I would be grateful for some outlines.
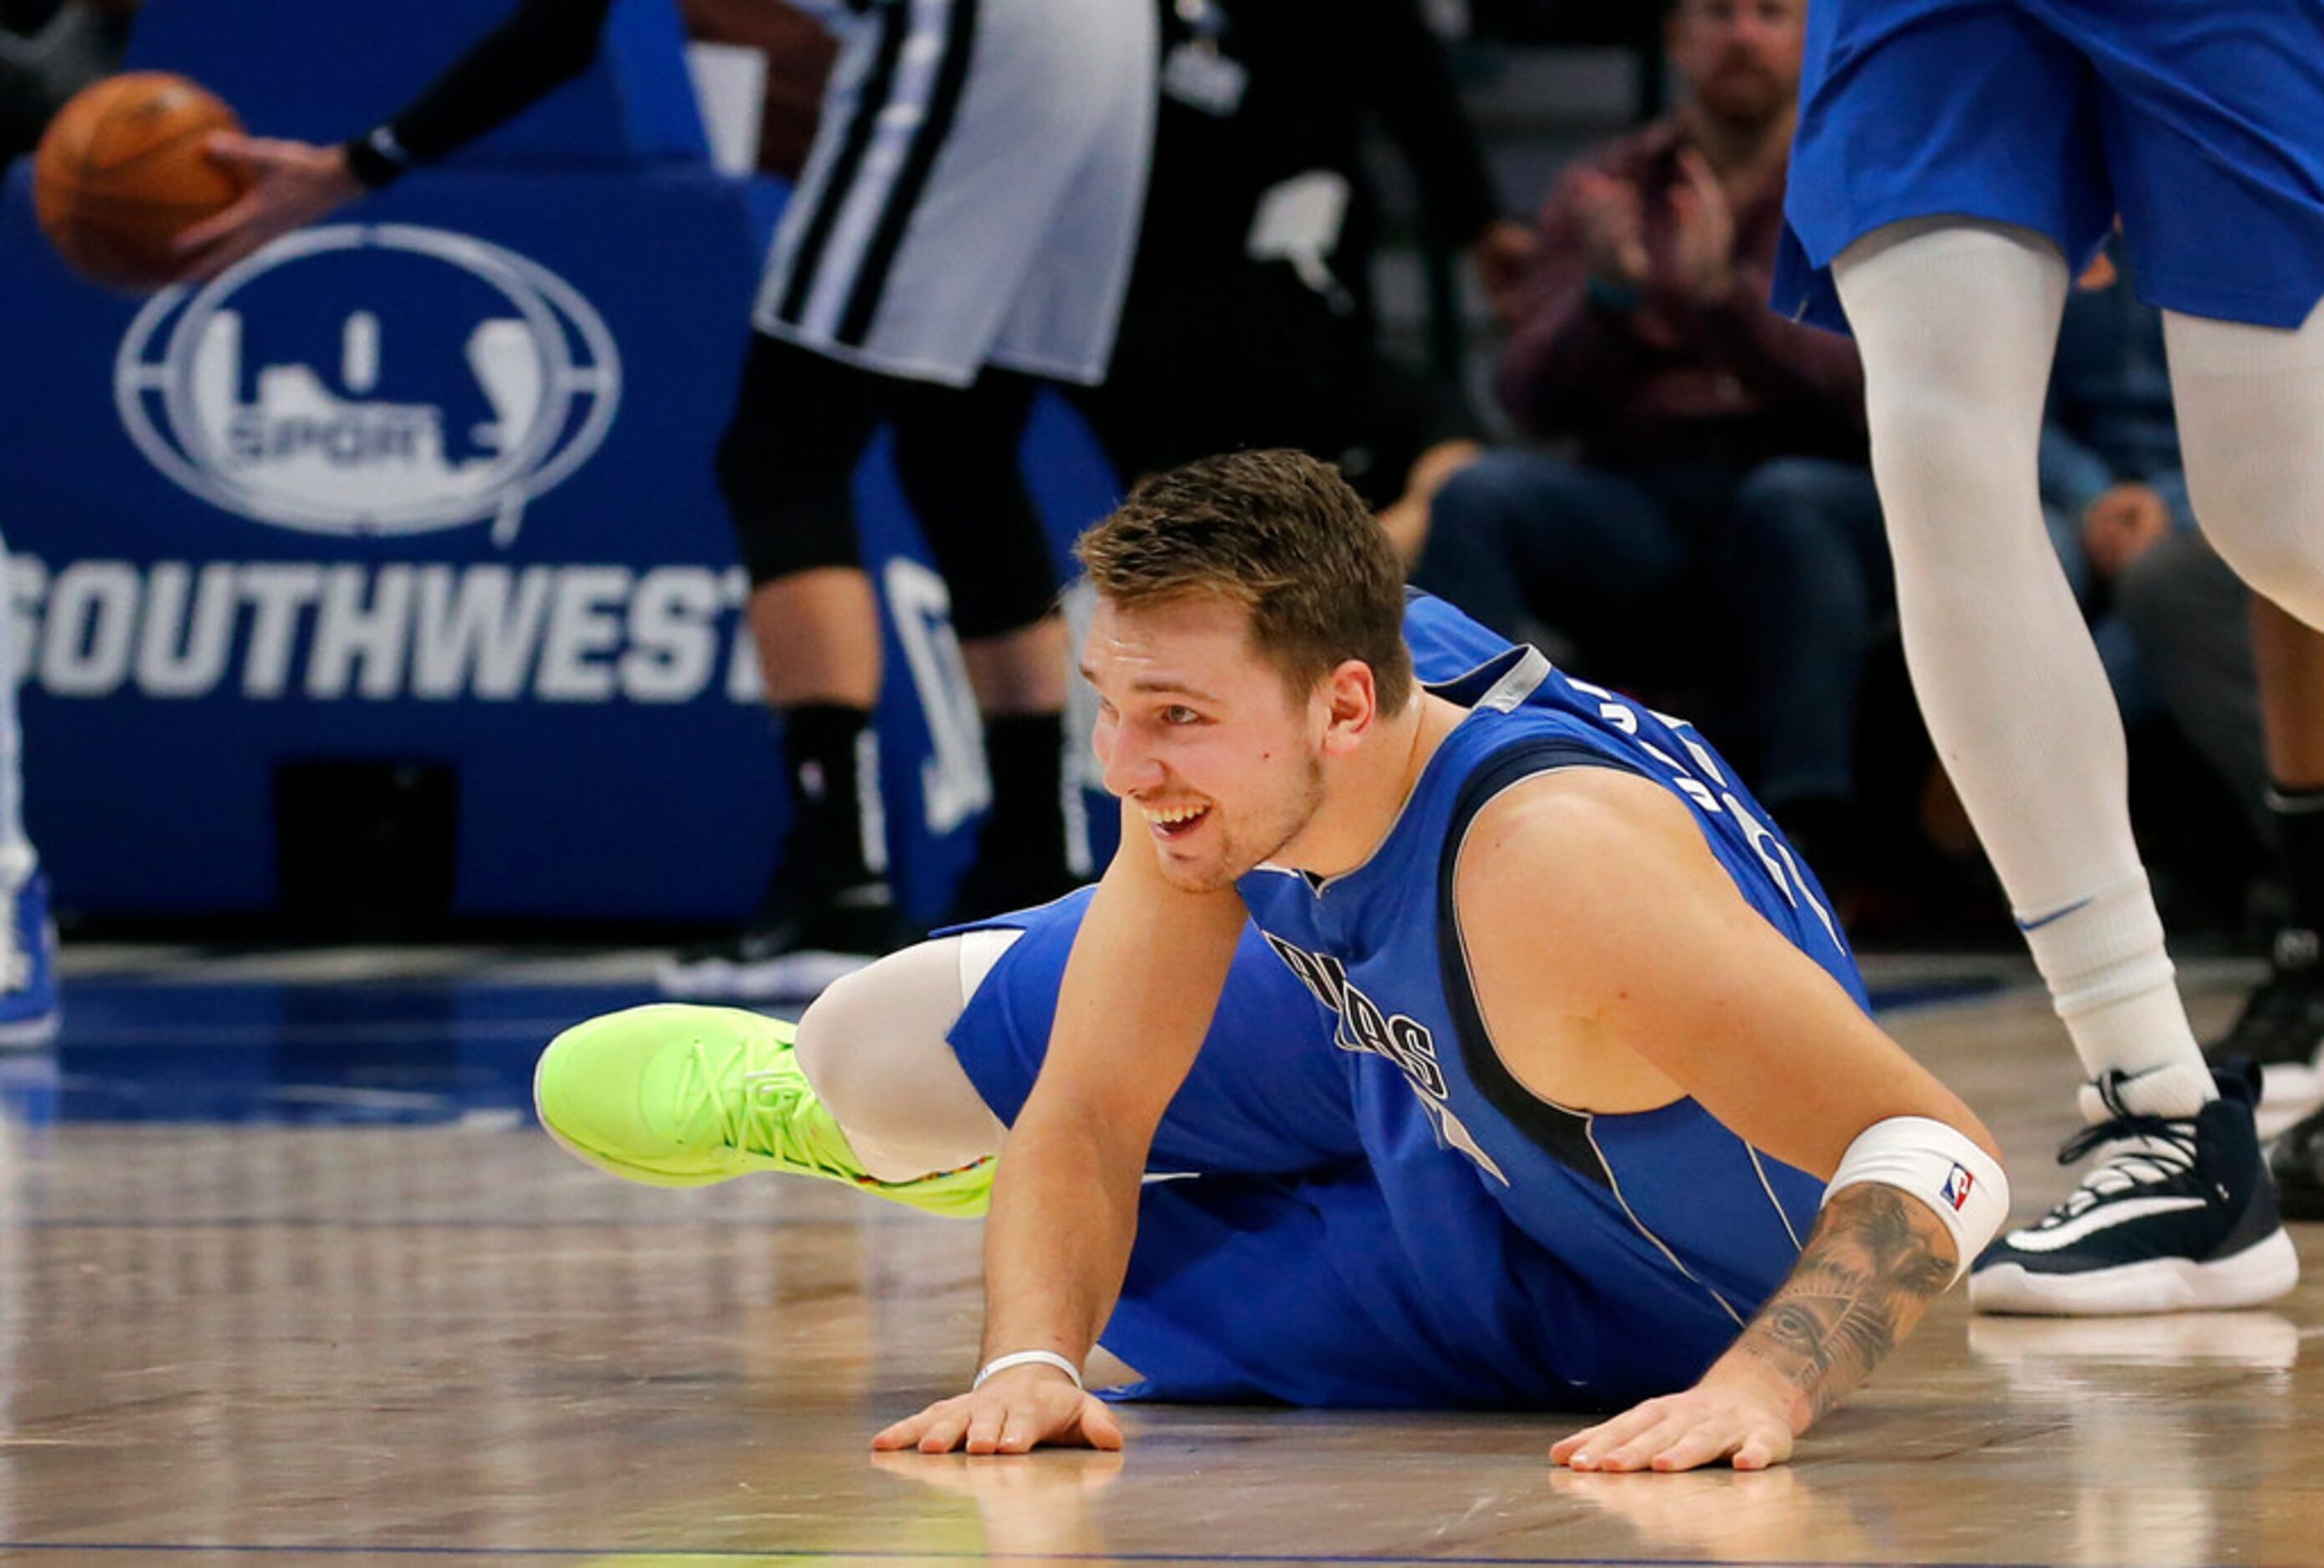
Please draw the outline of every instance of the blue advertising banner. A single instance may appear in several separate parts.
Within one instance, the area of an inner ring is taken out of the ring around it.
[[[623,166],[430,171],[260,253],[208,286],[136,299],[99,291],[66,273],[33,226],[26,169],[14,170],[0,206],[0,291],[14,321],[0,369],[0,523],[14,559],[31,826],[64,905],[98,913],[262,912],[278,905],[278,787],[286,766],[343,760],[442,770],[456,779],[455,915],[687,920],[739,918],[760,895],[785,826],[777,757],[743,612],[746,587],[713,479],[711,454],[730,411],[767,225],[746,187],[685,160]],[[890,836],[906,907],[930,918],[964,861],[990,789],[945,598],[881,447],[858,477],[867,556],[887,605],[890,678],[880,716]],[[1027,468],[1059,545],[1111,502],[1114,481],[1069,414],[1045,405],[1027,439]]]

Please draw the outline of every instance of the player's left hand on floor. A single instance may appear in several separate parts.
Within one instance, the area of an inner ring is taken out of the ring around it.
[[[1698,1387],[1681,1393],[1651,1399],[1610,1420],[1563,1439],[1551,1449],[1551,1462],[1583,1471],[1683,1471],[1725,1461],[1738,1470],[1760,1470],[1786,1461],[1793,1453],[1794,1432],[1782,1413],[1743,1393]]]
[[[1045,1445],[1119,1450],[1123,1443],[1119,1420],[1104,1403],[1059,1374],[1039,1368],[1021,1368],[991,1379],[981,1389],[935,1403],[916,1416],[889,1426],[872,1438],[874,1450],[916,1449],[927,1454],[962,1450],[972,1454],[1015,1454]]]

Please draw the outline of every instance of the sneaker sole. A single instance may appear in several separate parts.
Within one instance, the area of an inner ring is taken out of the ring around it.
[[[1972,1274],[1969,1285],[1970,1305],[1978,1313],[2056,1316],[2098,1316],[2240,1308],[2258,1305],[2286,1295],[2298,1284],[2299,1260],[2289,1235],[2281,1227],[2260,1241],[2227,1258],[2200,1263],[2189,1259],[2161,1258],[2109,1268],[2071,1273],[2036,1273],[2016,1263],[2000,1263]]]
[[[714,1001],[757,1001],[811,1000],[834,982],[872,964],[872,955],[821,950],[800,950],[755,963],[743,964],[722,958],[690,963],[665,962],[655,976],[659,992],[673,999]]]

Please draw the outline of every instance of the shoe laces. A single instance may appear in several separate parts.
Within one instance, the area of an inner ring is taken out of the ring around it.
[[[2142,1187],[2166,1185],[2194,1170],[2199,1154],[2194,1119],[2146,1114],[2127,1110],[2118,1096],[2122,1074],[2110,1071],[2098,1081],[2098,1094],[2112,1116],[2106,1121],[2086,1128],[2067,1141],[2057,1156],[2060,1165],[2071,1165],[2097,1151],[2101,1161],[2048,1219],[2060,1222],[2078,1216],[2100,1203]]]
[[[736,1080],[740,1093],[715,1094],[722,1140],[733,1148],[852,1181],[861,1174],[820,1149],[799,1128],[796,1113],[807,1084],[797,1069],[777,1069],[742,1072]],[[709,1066],[706,1049],[696,1047],[697,1056],[706,1069]]]
[[[696,1041],[688,1055],[689,1073],[679,1080],[679,1125],[692,1121],[692,1109],[706,1100],[715,1119],[719,1143],[740,1152],[770,1158],[787,1165],[848,1177],[853,1175],[814,1147],[813,1140],[801,1135],[795,1115],[806,1081],[796,1070],[774,1069],[733,1073],[736,1050],[715,1050],[707,1043]]]

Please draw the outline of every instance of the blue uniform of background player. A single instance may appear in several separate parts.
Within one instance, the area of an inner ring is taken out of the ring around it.
[[[1278,1399],[1305,1405],[1612,1406],[1682,1387],[1700,1375],[1791,1268],[1814,1215],[1821,1184],[1748,1147],[1689,1099],[1639,1114],[1594,1115],[1550,1106],[1517,1084],[1486,1038],[1461,964],[1449,881],[1466,822],[1499,790],[1546,768],[1610,766],[1653,779],[1691,803],[1709,845],[1747,901],[1862,1004],[1863,988],[1820,889],[1722,761],[1687,728],[1557,672],[1438,601],[1416,595],[1406,619],[1417,676],[1471,711],[1435,757],[1388,839],[1364,866],[1318,887],[1296,872],[1260,870],[1241,881],[1258,928],[1243,936],[1209,1038],[1155,1135],[1148,1170],[1178,1176],[1146,1187],[1128,1279],[1102,1342],[1146,1376],[1139,1392],[1186,1400]],[[1011,1121],[1030,1089],[1048,1039],[1063,972],[1089,894],[998,921],[1024,932],[979,986],[950,1034],[955,1055],[997,1116]]]
[[[1809,8],[1801,100],[1785,208],[1791,228],[1775,281],[1776,308],[1835,327],[1845,326],[1829,267],[1848,244],[1892,222],[1948,214],[2011,225],[2045,235],[2079,272],[2120,216],[2139,296],[2158,308],[2282,328],[2300,327],[2324,292],[2324,7],[2301,0],[1819,0]]]
[[[2052,349],[2068,289],[2118,217],[2139,295],[2162,309],[2190,500],[2218,552],[2269,602],[2255,620],[2279,789],[2324,803],[2324,719],[2303,696],[2323,675],[2324,530],[2324,8],[2308,0],[1816,0],[1806,14],[1802,86],[1774,301],[1780,311],[1853,331],[1863,355],[1873,462],[1895,566],[1904,647],[1932,739],[1993,862],[2090,1080],[2082,1114],[2124,1137],[2093,1135],[2107,1155],[2083,1186],[2036,1226],[2004,1236],[1978,1265],[1971,1300],[1988,1311],[2106,1313],[2252,1305],[2291,1289],[2297,1265],[2258,1163],[2244,1076],[2211,1077],[2181,1003],[2127,815],[2127,755],[2120,719],[2088,631],[2044,535],[2035,457]],[[2161,1118],[2187,1161],[2122,1158]],[[2310,881],[2324,925],[2324,863]]]

